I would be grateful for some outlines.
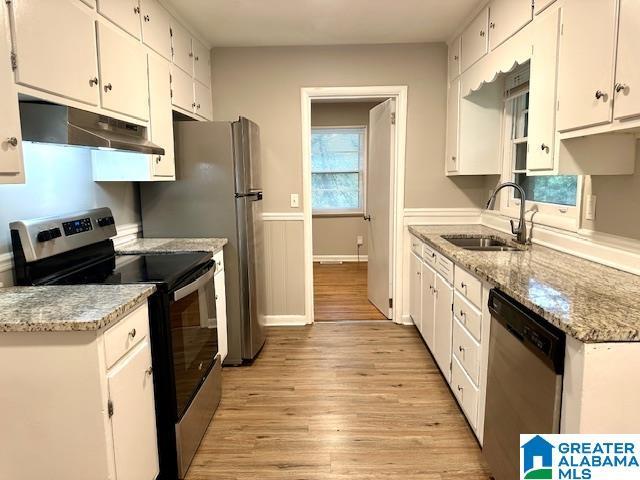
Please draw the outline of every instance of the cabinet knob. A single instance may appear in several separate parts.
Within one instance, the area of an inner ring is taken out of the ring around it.
[[[145,22],[149,22],[150,21],[150,17],[148,14],[146,16],[145,14],[143,18]]]
[[[17,147],[18,143],[18,141],[17,137],[9,137],[6,139],[6,143],[11,146],[13,147]]]
[[[460,310],[459,314],[460,318],[464,320],[465,318],[466,320],[466,313],[462,310]]]
[[[597,90],[595,93],[595,98],[599,100],[605,97],[606,97],[606,93],[602,92],[601,90]]]
[[[135,338],[135,337],[137,333],[135,328],[133,328],[129,333],[129,335],[132,339]]]
[[[457,389],[459,392],[463,392],[463,387],[459,385],[458,384]]]
[[[491,22],[489,26],[491,29],[495,29],[495,23],[493,22]]]
[[[616,93],[619,93],[627,89],[629,87],[625,84],[621,83],[616,83],[615,85],[615,89]]]
[[[549,146],[543,143],[541,145],[541,150],[547,153],[549,153]]]
[[[191,58],[195,57],[194,56],[193,52],[189,52],[189,57]]]
[[[197,109],[200,109],[201,107],[200,103],[199,105],[198,103],[196,106]]]
[[[145,370],[145,373],[147,376],[151,376],[153,373],[153,369],[151,365],[150,367]]]
[[[157,156],[155,159],[156,164],[159,164],[161,160],[161,156]]]
[[[455,61],[459,60],[459,56],[458,55],[454,55],[454,59]]]
[[[94,77],[89,80],[89,85],[92,87],[98,84],[98,78],[96,77]]]
[[[467,285],[466,286],[465,282],[460,282],[462,283],[460,285],[462,289],[466,289]]]
[[[109,83],[104,86],[104,91],[107,92],[112,90],[112,88],[113,88],[111,83]]]
[[[463,352],[466,350],[461,346],[459,346],[459,352]]]
[[[484,37],[486,33],[484,30],[481,30],[480,33],[480,37]]]
[[[199,61],[199,56],[195,56],[195,61]]]
[[[455,162],[457,158],[456,156],[451,156],[451,160]]]
[[[140,8],[139,6],[135,6],[133,9],[134,13],[136,14],[140,14]]]

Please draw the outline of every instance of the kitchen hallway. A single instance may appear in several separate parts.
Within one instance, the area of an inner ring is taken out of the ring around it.
[[[187,480],[319,479],[382,480],[386,479],[427,480],[453,480],[488,479],[489,475],[477,442],[431,357],[424,354],[424,345],[414,327],[401,326],[388,322],[346,322],[342,323],[321,323],[301,328],[271,328],[263,351],[251,368],[229,368],[223,370],[224,388],[221,403],[189,470]]]

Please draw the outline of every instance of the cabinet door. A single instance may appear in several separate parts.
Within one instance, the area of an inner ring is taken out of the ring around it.
[[[194,96],[194,83],[192,77],[179,68],[174,66],[171,70],[172,100],[172,104],[190,112],[194,112],[195,107]]]
[[[457,172],[459,169],[459,121],[460,95],[460,79],[458,78],[451,82],[448,89],[447,106],[446,146],[446,171],[449,173]]]
[[[150,140],[165,149],[165,155],[155,157],[153,162],[154,176],[175,177],[174,141],[173,136],[173,123],[171,101],[170,66],[168,61],[153,54],[148,54],[149,92],[150,126]]]
[[[110,399],[113,405],[113,414],[111,419],[117,480],[153,480],[159,474],[153,380],[151,366],[151,352],[148,339],[144,339],[128,356],[121,360],[108,372],[108,382]]]
[[[421,277],[422,275],[422,335],[427,345],[432,352],[434,351],[435,319],[435,302],[436,274],[434,270],[426,264],[422,264]]]
[[[421,333],[422,331],[422,325],[421,318],[422,314],[421,301],[421,261],[413,252],[410,255],[410,316],[414,324]]]
[[[452,310],[453,300],[453,288],[440,275],[436,275],[435,294],[435,326],[434,345],[432,352],[447,381],[450,381],[451,375],[451,355],[453,314]]]
[[[102,102],[102,107],[120,113],[132,116],[144,120],[149,120],[149,98],[146,55],[140,44],[123,33],[104,23],[98,21],[98,40],[100,59],[100,74]]]
[[[457,37],[448,47],[448,67],[449,81],[451,81],[459,76],[460,72],[460,66],[461,44],[461,37]]]
[[[563,9],[560,43],[558,105],[558,131],[565,131],[607,123],[612,120],[612,96],[614,64],[614,53],[616,37],[616,0],[567,0]]]
[[[533,26],[533,49],[530,72],[529,110],[528,139],[527,170],[550,170],[554,168],[555,127],[556,109],[556,77],[558,57],[558,43],[560,24],[560,11],[556,10],[538,19]]]
[[[88,104],[97,106],[99,102],[99,88],[95,80],[98,76],[97,58],[94,22],[89,9],[69,0],[23,0],[12,3],[14,34],[14,47],[17,58],[16,82],[23,85]]]
[[[620,0],[620,6],[618,43],[614,108],[614,117],[618,119],[640,115],[640,66],[638,62],[638,53],[640,49],[640,3],[636,0]]]
[[[157,0],[140,0],[140,4],[142,19],[142,32],[143,42],[152,49],[168,60],[171,60],[171,16]]]
[[[217,322],[218,344],[219,352],[221,356],[221,360],[224,361],[228,353],[227,313],[226,306],[226,299],[225,276],[224,270],[216,272],[214,277],[215,299],[216,304]]]
[[[208,120],[212,120],[212,97],[211,90],[196,80],[194,83],[195,109],[195,113],[204,118]]]
[[[539,14],[549,6],[557,0],[535,0],[534,3],[534,14]]]
[[[99,0],[98,6],[98,10],[103,16],[107,18],[137,39],[141,39],[140,11],[139,0]]]
[[[493,50],[517,32],[532,20],[533,13],[533,9],[531,0],[494,0],[490,5],[489,42],[491,51]]]
[[[463,33],[461,39],[461,71],[465,71],[488,52],[488,35],[489,9],[485,8],[472,22]]]
[[[194,75],[194,56],[191,35],[182,25],[174,21],[171,26],[173,54],[173,63],[187,73],[192,76]]]
[[[192,39],[194,72],[194,78],[210,89],[211,86],[211,75],[210,52],[205,46],[195,39]]]

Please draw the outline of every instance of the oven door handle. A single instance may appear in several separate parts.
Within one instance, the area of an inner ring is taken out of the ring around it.
[[[211,268],[211,269],[197,279],[193,282],[179,289],[174,292],[173,296],[174,302],[182,299],[194,292],[198,290],[210,281],[213,277],[215,272],[215,268]]]

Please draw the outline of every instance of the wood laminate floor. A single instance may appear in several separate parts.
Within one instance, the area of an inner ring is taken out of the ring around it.
[[[271,480],[275,479],[322,480],[487,480],[489,476],[477,442],[433,361],[414,327],[399,326],[390,322],[342,322],[294,328],[270,328],[266,345],[251,367],[224,368],[222,401],[188,472],[187,480]]]
[[[369,302],[367,292],[367,263],[348,262],[337,265],[314,263],[314,315],[315,321],[366,320],[386,320],[386,318],[374,305]]]

